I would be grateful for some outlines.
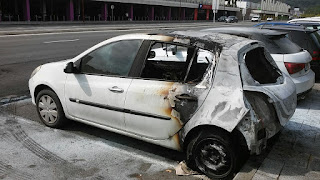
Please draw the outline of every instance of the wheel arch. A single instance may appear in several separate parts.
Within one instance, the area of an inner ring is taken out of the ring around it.
[[[45,90],[43,89],[48,89],[54,92],[55,93],[56,93],[50,86],[43,84],[41,84],[37,86],[36,87],[34,91],[34,99],[36,102],[36,98],[40,91]]]
[[[50,90],[57,95],[58,98],[62,106],[63,111],[66,116],[68,115],[66,111],[64,110],[66,110],[66,106],[65,105],[64,100],[60,95],[60,94],[55,91],[52,87],[46,84],[40,84],[38,85],[37,85],[34,91],[34,101],[36,104],[36,99],[38,94],[43,90],[46,89]]]
[[[228,135],[232,141],[232,142],[248,148],[244,135],[236,128],[231,132],[228,131],[220,127],[213,125],[199,125],[190,130],[187,135],[186,135],[182,144],[183,151],[186,152],[187,150],[187,148],[192,139],[196,138],[196,137],[201,135],[201,132],[206,131],[214,131],[218,133],[223,133]]]

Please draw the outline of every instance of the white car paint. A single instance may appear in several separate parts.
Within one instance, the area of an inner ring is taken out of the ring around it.
[[[251,19],[252,22],[260,22],[261,21],[261,17],[259,16],[253,16]]]
[[[182,134],[185,135],[195,127],[202,125],[214,125],[230,132],[236,128],[244,128],[241,126],[237,127],[239,123],[250,110],[245,104],[238,61],[238,51],[244,52],[250,48],[264,47],[261,43],[239,37],[222,34],[211,36],[218,42],[225,46],[222,51],[211,55],[212,58],[209,69],[202,81],[198,84],[194,84],[188,85],[177,82],[167,83],[151,82],[148,86],[143,84],[144,80],[128,78],[100,77],[93,77],[89,75],[75,74],[66,74],[63,70],[69,62],[76,62],[89,53],[109,43],[121,40],[136,39],[147,39],[167,41],[173,41],[174,37],[155,35],[135,34],[116,37],[102,42],[82,53],[73,59],[44,65],[35,72],[29,81],[29,88],[33,103],[35,103],[35,89],[40,85],[45,85],[52,89],[57,95],[60,100],[67,118],[108,130],[129,136],[176,150],[181,150],[179,133],[176,132],[186,123],[187,125]],[[287,80],[282,84],[278,80],[274,87],[268,86],[257,86],[254,84],[247,84],[244,90],[258,91],[266,94],[272,99],[275,105],[281,124],[285,124],[292,117],[295,107],[295,89],[291,80],[285,76],[281,76],[278,78]],[[177,94],[184,92],[196,94],[199,100],[196,113],[188,122],[182,122],[173,110]],[[155,118],[143,118],[135,116],[135,114],[116,113],[110,114],[106,111],[85,106],[80,107],[76,104],[83,100],[105,105],[117,105],[117,107],[123,106],[128,109],[138,112],[147,109],[151,109],[153,114],[170,117],[166,122],[160,121]],[[258,131],[260,120],[259,122],[256,118],[248,128],[255,128],[248,134],[244,134],[250,150],[254,148],[260,149],[261,141],[257,142],[251,134]],[[151,90],[145,87],[153,87],[160,96],[143,96],[146,95],[138,92],[142,90]],[[109,95],[109,89],[115,87],[123,89],[123,95],[118,96],[113,94]],[[215,63],[221,57],[221,63],[215,72]],[[207,33],[199,33],[202,39],[208,38]],[[218,73],[219,75],[215,80],[214,86],[211,91],[213,80]],[[70,99],[74,98],[74,104],[70,105]],[[206,101],[205,106],[202,104],[207,97],[211,97]],[[102,84],[106,80],[110,80],[110,83]],[[161,103],[156,104],[151,100],[156,100]],[[106,99],[110,100],[109,104],[105,104]],[[268,58],[269,63],[273,63],[271,58]],[[81,98],[82,99],[76,99],[75,95]],[[278,91],[271,91],[270,89],[280,90]],[[282,101],[292,102],[290,103],[283,103]],[[227,122],[224,118],[231,119]],[[219,108],[217,113],[215,107]],[[277,110],[284,108],[284,111]],[[283,91],[285,87],[289,89]],[[257,149],[253,152],[259,152]],[[174,42],[178,43],[179,39]]]
[[[294,83],[295,83],[296,87],[297,94],[300,94],[309,90],[312,88],[315,82],[315,74],[310,68],[310,63],[312,59],[312,58],[308,52],[309,51],[303,50],[302,52],[291,54],[271,54],[277,65],[281,71],[290,76]],[[287,63],[285,62],[294,63],[304,63],[306,66],[306,68],[294,74],[289,74],[287,68],[286,68],[284,63]]]
[[[273,18],[272,17],[268,17],[267,20],[268,21],[273,21]]]
[[[304,22],[311,22],[320,23],[320,17],[311,17],[307,18],[300,18],[289,20],[288,23]]]

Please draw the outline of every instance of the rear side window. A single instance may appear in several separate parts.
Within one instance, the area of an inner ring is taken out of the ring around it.
[[[262,35],[264,36],[257,36],[256,39],[261,41],[264,42],[267,48],[270,52],[272,54],[292,54],[297,53],[301,51],[301,47],[294,43],[288,38],[285,36],[266,36]]]
[[[320,47],[320,33],[319,35],[320,32],[318,31],[316,32],[310,34],[310,35],[316,45],[319,51]]]
[[[252,50],[246,53],[245,57],[245,62],[250,74],[253,78],[255,80],[262,84],[276,83],[277,79],[280,75],[277,68],[272,65],[266,58],[264,49],[260,47]]]
[[[312,54],[313,52],[314,51],[320,48],[315,42],[312,37],[312,34],[308,34],[304,32],[300,31],[302,32],[298,31],[300,32],[290,32],[289,35],[290,39],[297,44],[303,48],[307,50],[308,50],[308,52]]]
[[[182,82],[195,83],[201,81],[208,66],[209,62],[213,62],[213,57],[212,53],[204,50],[198,50],[194,48],[161,42],[156,42],[158,43],[153,44],[148,54],[148,58],[146,60],[144,68],[142,72],[141,77],[146,79],[161,80],[167,81]]]

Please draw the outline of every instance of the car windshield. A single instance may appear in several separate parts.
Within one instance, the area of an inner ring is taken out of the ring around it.
[[[294,43],[284,35],[278,36],[273,36],[257,35],[259,36],[254,36],[254,39],[260,40],[260,41],[264,42],[267,48],[270,52],[272,54],[291,54],[300,52],[302,49],[298,45]]]

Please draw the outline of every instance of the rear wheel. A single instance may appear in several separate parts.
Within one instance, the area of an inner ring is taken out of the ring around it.
[[[209,177],[215,179],[230,179],[233,177],[236,165],[237,158],[235,152],[231,139],[228,134],[222,131],[217,131],[213,132],[209,131],[202,132],[199,136],[193,139],[188,146],[187,153],[192,153],[186,156],[192,159],[187,160],[189,166],[196,169],[205,174]]]
[[[56,128],[63,126],[67,121],[65,117],[61,103],[59,99],[56,94],[53,91],[46,89],[39,92],[36,98],[36,102],[37,110],[40,120],[47,126],[51,127]]]

